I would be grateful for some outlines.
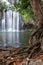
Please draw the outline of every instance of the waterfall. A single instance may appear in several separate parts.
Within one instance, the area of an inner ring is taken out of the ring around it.
[[[1,29],[0,27],[1,36],[0,40],[2,40],[2,46],[10,46],[19,47],[20,45],[20,32],[23,28],[23,21],[21,16],[20,13],[15,10],[14,11],[10,10],[5,11],[4,9],[3,14],[3,18],[0,23],[0,25]],[[18,3],[19,0],[7,0],[11,3],[12,2],[13,4],[14,1]]]
[[[6,12],[7,16],[7,31],[12,31],[12,11],[10,10]]]
[[[0,23],[0,27],[2,28],[1,31],[8,31],[6,32],[10,31],[8,32],[13,31],[13,32],[16,31],[20,31],[18,30],[22,29],[22,25],[20,17],[21,17],[18,11],[17,13],[16,10],[12,11],[13,10],[9,10],[5,12],[4,10],[3,15],[2,23]],[[18,3],[20,1],[18,0],[1,0],[4,1],[7,3],[8,1],[12,7],[13,3]]]
[[[19,19],[19,12],[17,12],[17,31],[19,31],[19,22],[20,24]]]
[[[5,12],[4,11],[3,18],[1,24],[2,24],[1,27],[2,28],[1,31],[12,32],[16,31],[20,31],[20,28],[21,30],[23,26],[23,22],[21,17],[19,13],[19,12],[14,11],[10,10],[9,10]]]
[[[6,11],[3,11],[3,17],[2,21],[0,25],[1,29],[0,30],[2,32],[1,35],[2,42],[2,46],[10,46],[19,47],[20,45],[20,31],[22,30],[23,26],[23,21],[21,16],[18,11],[17,13],[16,10],[12,11],[13,10],[7,10],[9,11],[4,12]]]
[[[18,0],[6,0],[12,4],[14,3],[18,3],[20,1]]]
[[[17,27],[17,18],[16,11],[13,11],[13,31],[16,31]]]
[[[3,10],[3,15],[2,24],[1,29],[2,27],[2,31],[5,31],[5,12]]]

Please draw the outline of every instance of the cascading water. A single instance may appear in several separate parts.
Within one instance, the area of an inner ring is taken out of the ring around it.
[[[19,33],[22,29],[23,28],[23,24],[24,24],[21,16],[18,11],[17,13],[16,10],[12,11],[13,10],[6,10],[8,11],[3,11],[3,20],[2,18],[1,23],[0,28],[1,26],[0,30],[1,34],[0,35],[1,38],[0,39],[2,44],[0,45],[3,46],[10,46],[19,47],[20,45],[20,33]],[[18,0],[17,1],[18,3]]]
[[[20,23],[19,18],[19,12],[13,11],[13,31],[19,31],[19,26],[20,28],[19,23]],[[14,23],[14,21],[15,21],[15,22]]]
[[[20,27],[22,30],[23,24],[23,22],[21,18],[22,18],[19,13],[19,12],[14,11],[10,10],[5,12],[4,13],[4,14],[1,24],[2,22],[1,29],[2,27],[1,31],[5,31],[9,32],[12,31],[10,32],[14,31],[12,32],[16,31],[20,31]]]
[[[12,11],[10,10],[6,12],[6,16],[7,18],[6,17],[7,21],[6,19],[7,26],[6,24],[7,30],[8,31],[12,31],[12,21],[13,23],[12,18]]]
[[[3,12],[3,18],[1,24],[2,24],[1,27],[1,31],[5,31],[5,12]]]

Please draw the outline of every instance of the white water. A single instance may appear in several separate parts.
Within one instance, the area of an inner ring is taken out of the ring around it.
[[[1,28],[3,28],[1,30],[5,31],[5,11],[3,14],[2,24]]]
[[[0,40],[2,44],[2,46],[10,46],[19,47],[20,45],[20,39],[21,37],[19,31],[20,33],[23,28],[23,24],[24,24],[21,16],[18,11],[17,13],[16,10],[12,11],[13,10],[7,10],[9,11],[4,12],[6,11],[3,11],[3,17],[1,21],[0,22],[0,31],[1,35],[0,36]],[[11,2],[14,3],[14,0],[10,0],[9,0],[10,4]],[[20,0],[15,0],[18,4],[18,2]]]
[[[6,19],[7,27],[7,31],[12,31],[12,11],[10,10],[6,12],[7,16],[7,21]]]
[[[11,32],[15,32],[15,31],[19,32],[21,28],[22,30],[23,26],[23,23],[22,18],[19,17],[21,17],[19,13],[20,12],[13,11],[11,10],[7,10],[9,11],[3,13],[3,18],[1,24],[2,24],[1,27],[1,31]]]
[[[19,13],[17,11],[17,25],[16,23],[17,27],[17,31],[19,31],[19,22],[20,24],[19,19]],[[21,23],[21,25],[22,25],[22,24]]]
[[[23,23],[22,18],[19,13],[20,12],[12,11],[13,10],[9,10],[3,13],[3,17],[2,22],[0,20],[1,24],[0,26],[1,28],[0,27],[1,36],[0,41],[2,38],[2,43],[1,41],[2,45],[3,46],[10,46],[19,47],[21,45],[20,40],[21,36],[20,33],[23,27]]]

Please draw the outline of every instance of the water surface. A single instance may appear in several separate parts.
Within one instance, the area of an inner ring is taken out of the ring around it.
[[[26,31],[14,32],[0,32],[0,46],[7,46],[18,47],[26,45],[28,45],[29,38],[30,36],[30,32],[28,30]]]

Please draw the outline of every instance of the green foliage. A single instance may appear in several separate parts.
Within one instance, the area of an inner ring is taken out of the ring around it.
[[[35,18],[34,14],[32,10],[32,8],[30,4],[30,1],[28,0],[19,0],[19,3],[14,3],[14,6],[10,7],[9,8],[5,2],[0,2],[0,7],[3,9],[9,9],[14,10],[15,9],[20,12],[23,18],[25,23],[27,23],[33,20],[35,20]]]
[[[0,10],[2,8],[3,9],[7,9],[8,6],[7,6],[5,2],[0,2]]]
[[[30,4],[30,1],[28,0],[19,0],[19,3],[17,5],[15,2],[14,6],[17,10],[18,11],[20,12],[26,24],[27,23],[30,21],[35,20],[34,14],[32,10],[32,8]]]
[[[43,1],[43,0],[40,0],[42,1]]]
[[[6,2],[0,2],[0,9],[4,9],[7,10],[5,9],[10,10],[14,10],[16,8],[12,5],[11,7],[6,4]]]

